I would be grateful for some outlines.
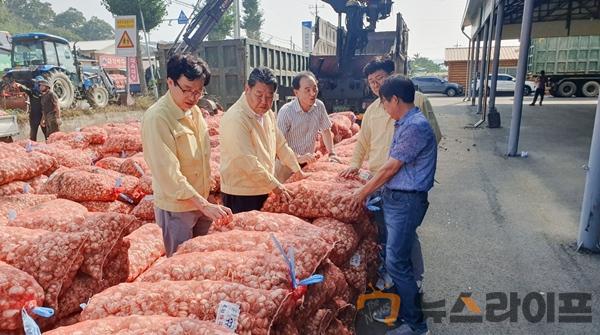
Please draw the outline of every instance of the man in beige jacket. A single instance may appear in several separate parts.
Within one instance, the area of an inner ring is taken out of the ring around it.
[[[167,62],[167,78],[168,92],[145,112],[142,119],[142,140],[144,157],[150,168],[152,175],[152,184],[154,196],[156,223],[161,227],[167,256],[171,256],[180,244],[193,237],[204,235],[208,232],[212,221],[219,219],[231,219],[231,211],[225,207],[209,203],[207,199],[210,188],[210,145],[206,123],[197,104],[210,80],[210,73],[207,65],[203,60],[191,55],[175,55]]]
[[[226,111],[221,121],[220,132],[221,160],[220,158],[221,186],[223,203],[235,213],[261,209],[270,192],[273,191],[288,199],[292,197],[283,184],[275,176],[275,163],[277,158],[294,172],[301,171],[297,158],[277,126],[275,115],[271,109],[275,92],[277,88],[277,82],[273,73],[270,69],[263,67],[253,69],[249,77],[244,92],[236,103]]]

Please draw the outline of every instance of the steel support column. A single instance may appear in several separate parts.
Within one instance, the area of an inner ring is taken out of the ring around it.
[[[482,113],[483,107],[483,103],[484,93],[486,90],[485,84],[487,80],[487,73],[486,69],[488,66],[488,61],[487,57],[488,53],[488,44],[489,40],[488,35],[489,35],[490,23],[492,20],[492,16],[484,23],[484,32],[483,36],[484,40],[483,47],[483,53],[481,63],[479,80],[478,99],[477,110],[477,114]]]
[[[587,250],[595,252],[600,252],[600,96],[599,98],[595,118],[588,167],[580,220],[580,226],[578,242],[578,250]]]
[[[504,18],[504,0],[500,0],[498,5],[495,29],[494,48],[493,66],[490,88],[489,107],[488,111],[489,117],[488,126],[491,128],[499,128],[501,121],[500,116],[495,107],[497,84],[497,80],[499,68],[501,44],[501,40]]]
[[[480,45],[482,32],[481,28],[477,33],[476,40],[474,64],[473,65],[472,80],[471,87],[472,85],[472,90],[471,105],[475,107],[476,93],[475,95],[476,90],[477,80],[477,71],[479,63]]]
[[[463,101],[470,99],[471,95],[471,87],[470,83],[472,79],[471,77],[472,73],[472,69],[474,50],[474,45],[473,47],[474,42],[471,38],[469,41],[468,59],[467,64],[467,80],[466,80],[464,96]]]
[[[524,7],[521,27],[519,56],[516,81],[512,112],[511,126],[509,134],[507,156],[517,156],[518,145],[522,112],[523,94],[526,76],[529,50],[531,39],[532,18],[533,14],[535,0],[524,0]]]

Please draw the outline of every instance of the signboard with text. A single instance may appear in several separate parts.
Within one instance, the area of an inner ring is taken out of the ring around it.
[[[117,56],[134,57],[136,56],[137,52],[136,35],[137,37],[136,15],[130,16],[115,16],[115,52]]]
[[[302,48],[303,52],[307,52],[308,53],[312,52],[312,21],[303,21],[302,24]]]
[[[127,65],[129,84],[131,85],[140,84],[140,79],[138,74],[137,59],[136,57],[128,57],[127,60]]]

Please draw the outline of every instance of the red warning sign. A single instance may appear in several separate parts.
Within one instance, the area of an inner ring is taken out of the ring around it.
[[[122,36],[117,46],[117,48],[134,48],[134,44],[128,34],[127,31],[124,31]]]

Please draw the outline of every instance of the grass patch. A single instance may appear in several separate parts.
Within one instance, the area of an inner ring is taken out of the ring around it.
[[[93,108],[83,109],[79,108],[65,109],[61,110],[61,115],[63,120],[71,119],[83,116],[87,116],[102,113],[102,114],[127,112],[144,110],[148,109],[156,100],[153,96],[140,96],[135,98],[134,105],[130,106],[111,104],[104,108]],[[8,114],[16,115],[19,124],[25,124],[29,122],[29,115],[24,111],[16,109],[6,110]]]

